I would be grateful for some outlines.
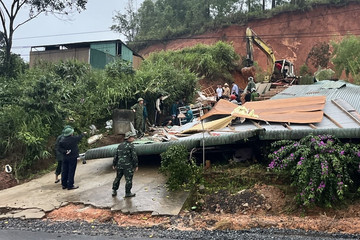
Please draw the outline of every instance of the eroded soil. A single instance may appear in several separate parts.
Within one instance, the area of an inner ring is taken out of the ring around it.
[[[177,216],[153,216],[149,213],[144,213],[131,215],[118,212],[113,212],[108,209],[97,209],[90,206],[78,205],[71,204],[51,212],[47,214],[47,218],[56,221],[83,220],[89,222],[114,222],[121,226],[128,227],[132,226],[143,227],[159,226],[169,229],[187,230],[214,229],[221,230],[230,229],[237,230],[255,228],[275,228],[298,229],[329,232],[330,233],[339,233],[360,234],[360,202],[357,202],[341,210],[314,209],[308,213],[301,208],[288,214],[286,211],[291,203],[287,200],[283,192],[276,187],[267,185],[255,185],[252,189],[244,190],[236,194],[230,194],[225,191],[220,191],[216,194],[205,199],[203,211],[192,211],[184,210]]]

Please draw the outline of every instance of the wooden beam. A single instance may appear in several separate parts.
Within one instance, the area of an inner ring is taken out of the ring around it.
[[[285,123],[284,122],[283,126],[290,130],[293,130],[290,126],[289,124]]]
[[[324,112],[324,116],[326,117],[337,126],[340,128],[343,128],[341,124],[340,124],[335,120],[328,115]]]
[[[252,120],[250,121],[259,129],[263,129],[263,127],[258,123]]]
[[[308,125],[313,129],[317,129],[317,127],[315,125],[311,124]]]
[[[339,108],[346,114],[351,118],[359,125],[360,125],[360,121],[355,117],[348,111],[338,103],[336,101],[332,100],[331,99],[332,103],[333,103]]]

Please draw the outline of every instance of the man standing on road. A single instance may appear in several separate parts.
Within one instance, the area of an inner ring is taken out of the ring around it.
[[[136,194],[131,192],[132,186],[132,182],[133,176],[135,171],[138,171],[138,159],[133,143],[135,135],[131,132],[127,132],[125,135],[125,141],[119,144],[116,151],[113,161],[113,170],[117,169],[116,177],[113,183],[112,192],[112,196],[115,197],[120,184],[120,180],[124,174],[126,182],[125,185],[125,197],[134,197]]]
[[[78,143],[79,143],[86,133],[86,132],[82,133],[81,135],[73,136],[74,131],[75,130],[71,127],[65,129],[63,134],[64,136],[59,143],[59,150],[63,155],[63,160],[61,176],[62,188],[65,189],[67,188],[69,190],[76,189],[80,186],[74,186],[74,179],[77,163],[77,159],[79,155]]]
[[[55,144],[55,152],[57,163],[57,167],[55,171],[55,183],[58,183],[60,181],[59,176],[61,173],[62,167],[63,155],[60,151],[59,148],[59,144],[61,140],[64,136],[64,132],[67,128],[71,128],[71,126],[67,125],[66,125],[62,131],[62,132],[57,138]]]

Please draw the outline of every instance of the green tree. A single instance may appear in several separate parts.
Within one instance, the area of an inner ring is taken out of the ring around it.
[[[330,47],[328,43],[324,42],[319,42],[314,45],[310,51],[305,62],[307,63],[309,60],[315,68],[322,67],[322,68],[326,68],[327,67],[330,60],[331,55],[330,51]]]
[[[331,60],[335,67],[335,70],[337,77],[341,77],[342,72],[346,72],[345,73],[347,77],[352,76],[356,84],[360,84],[360,37],[354,36],[346,36],[340,43],[332,42],[333,49],[333,56],[332,60]]]
[[[86,0],[76,0],[72,1],[62,0],[14,0],[10,1],[0,0],[0,14],[1,24],[5,45],[4,43],[5,52],[4,63],[6,69],[10,69],[13,64],[11,56],[11,48],[12,48],[14,32],[21,26],[25,24],[38,16],[42,13],[62,14],[66,15],[74,9],[80,11],[84,9],[87,2]],[[19,13],[21,10],[30,12],[26,20],[19,22],[16,21]]]
[[[125,8],[126,12],[127,13],[123,14],[119,11],[117,13],[113,18],[114,25],[112,25],[110,29],[114,31],[122,34],[126,37],[128,41],[134,41],[137,34],[139,30],[139,20],[138,13],[134,10],[133,0],[129,0],[127,7]]]

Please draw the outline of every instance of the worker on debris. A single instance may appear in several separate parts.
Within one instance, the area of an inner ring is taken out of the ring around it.
[[[179,125],[179,121],[178,116],[180,112],[179,110],[179,106],[180,100],[178,100],[174,103],[173,104],[171,108],[171,116],[172,124],[175,125]]]
[[[251,91],[254,87],[256,90],[256,87],[253,77],[248,77],[248,82],[246,90],[242,95],[241,93],[241,101],[243,105],[246,101],[247,102],[251,101]]]
[[[242,89],[238,87],[238,85],[234,82],[232,83],[232,87],[231,94],[232,94],[236,96],[236,99],[239,103],[240,99],[240,97],[239,93],[240,95],[243,91]]]
[[[250,101],[256,101],[256,98],[259,97],[259,94],[256,90],[256,88],[252,88],[251,91],[251,97]]]
[[[248,79],[247,92],[250,93],[251,93],[251,91],[254,87],[256,90],[256,87],[253,77],[249,77]]]
[[[148,118],[147,103],[144,99],[143,106],[144,106],[143,111],[143,122],[142,129],[144,133],[148,132],[149,128],[150,126],[151,128],[151,125]]]
[[[233,93],[230,97],[230,102],[235,104],[239,104],[239,103],[236,99],[236,97]]]
[[[225,99],[229,99],[230,97],[230,89],[228,83],[225,83],[224,86],[223,90],[224,88],[223,97]]]
[[[61,177],[62,188],[65,189],[67,188],[69,190],[76,189],[80,186],[74,186],[74,179],[77,163],[77,159],[79,156],[79,151],[78,144],[81,140],[87,133],[85,132],[77,136],[73,136],[74,130],[71,126],[65,129],[63,134],[64,136],[59,143],[59,150],[63,155],[63,159]]]
[[[221,85],[222,84],[218,84],[217,86],[216,93],[216,101],[220,101],[218,100],[222,99],[223,91],[224,91]]]
[[[62,132],[57,138],[55,144],[55,152],[57,163],[57,167],[55,171],[55,183],[58,183],[60,181],[59,176],[61,173],[62,167],[63,155],[60,151],[59,148],[59,144],[61,140],[64,136],[64,132],[67,128],[71,128],[71,126],[67,125],[66,125],[62,131]]]
[[[144,133],[143,132],[144,112],[144,104],[143,106],[144,99],[139,97],[137,103],[132,106],[131,108],[135,113],[135,126],[134,126],[137,131],[137,135],[139,138],[143,137]]]
[[[154,123],[157,127],[158,126],[160,125],[163,112],[164,108],[163,103],[164,100],[170,96],[164,96],[162,93],[156,101],[155,106],[155,119]]]
[[[186,123],[192,122],[194,117],[193,115],[193,111],[191,110],[190,106],[186,106],[186,111],[187,109],[185,116],[186,116],[185,120],[186,118]]]
[[[134,172],[138,171],[138,159],[133,142],[135,139],[135,135],[131,132],[127,132],[125,135],[125,141],[119,144],[116,151],[113,161],[113,166],[112,164],[113,169],[117,171],[116,173],[116,177],[113,183],[112,191],[112,195],[114,198],[117,194],[117,191],[119,187],[122,176],[125,176],[125,197],[134,197],[136,194],[131,192],[132,186],[132,181]]]

